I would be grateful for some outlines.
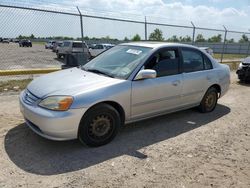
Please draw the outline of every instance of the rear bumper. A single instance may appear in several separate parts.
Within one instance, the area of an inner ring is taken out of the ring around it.
[[[25,119],[26,123],[34,132],[43,137],[48,139],[55,140],[69,140],[76,139],[77,137],[79,124],[82,117],[86,110],[87,109],[72,109],[63,112],[47,110],[38,106],[37,105],[37,104],[30,105],[25,103],[23,99],[23,96],[24,92],[22,92],[19,97],[20,109]]]

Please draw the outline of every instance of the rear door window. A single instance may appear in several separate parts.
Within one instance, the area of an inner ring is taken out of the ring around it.
[[[199,71],[204,70],[203,58],[202,53],[196,50],[190,49],[182,49],[183,65],[183,72],[187,72],[185,73]]]

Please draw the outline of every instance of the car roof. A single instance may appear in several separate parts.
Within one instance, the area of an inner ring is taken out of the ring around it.
[[[178,43],[161,42],[160,42],[133,42],[129,43],[123,43],[119,45],[123,45],[136,46],[144,47],[153,48],[153,49],[165,47],[187,47],[191,48],[198,49],[197,47],[191,45]]]
[[[100,43],[100,45],[104,45],[111,46],[114,44],[106,43]]]
[[[209,47],[198,47],[201,49],[212,49]]]

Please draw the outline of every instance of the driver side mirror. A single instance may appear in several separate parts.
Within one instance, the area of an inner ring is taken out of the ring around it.
[[[157,74],[155,70],[149,69],[143,69],[145,70],[140,70],[136,76],[134,80],[141,80],[145,79],[156,78]]]

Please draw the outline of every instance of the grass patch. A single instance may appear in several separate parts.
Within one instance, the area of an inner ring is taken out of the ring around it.
[[[224,54],[223,57],[223,59],[234,59],[245,58],[248,56],[244,54]],[[221,58],[221,54],[217,53],[215,53],[214,56],[214,58],[219,59]]]
[[[33,80],[31,79],[25,79],[23,80],[17,80],[1,81],[0,84],[0,92],[16,91],[20,91],[26,88],[28,84]]]
[[[222,64],[225,64],[229,66],[230,68],[230,70],[237,70],[238,66],[239,66],[240,62],[225,62]]]

